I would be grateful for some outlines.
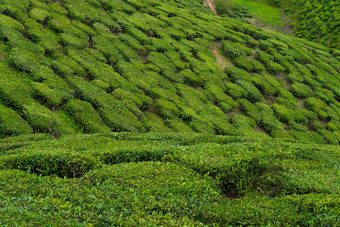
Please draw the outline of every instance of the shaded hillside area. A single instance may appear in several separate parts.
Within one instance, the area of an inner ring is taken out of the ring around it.
[[[262,140],[236,137],[203,135],[179,133],[157,134],[112,133],[103,135],[68,136],[59,140],[49,139],[50,135],[39,134],[0,140],[0,225],[57,226],[163,226],[203,226],[235,226],[246,225],[265,226],[269,225],[282,226],[290,225],[299,226],[337,226],[339,222],[339,146],[292,143],[286,140],[268,139]]]
[[[292,17],[292,24],[294,28],[296,36],[321,43],[328,46],[340,49],[340,2],[336,0],[274,0],[278,5],[283,8],[286,13]]]
[[[248,24],[226,17],[217,17],[199,0],[147,0],[143,1],[129,0],[73,0],[43,1],[36,0],[22,1],[0,0],[0,137],[37,133],[48,133],[56,137],[86,133],[133,132],[190,132],[242,136],[272,136],[321,143],[339,144],[340,138],[340,51],[327,48],[319,44],[260,29]]]

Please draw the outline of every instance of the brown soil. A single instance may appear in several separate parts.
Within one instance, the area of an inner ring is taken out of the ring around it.
[[[240,197],[241,196],[233,194],[226,192],[225,191],[225,196],[230,200],[239,199]]]
[[[148,112],[154,115],[159,116],[157,113],[155,108],[149,108]]]
[[[204,0],[204,5],[209,7],[212,12],[214,12],[215,15],[218,15],[217,11],[214,5],[213,0]]]
[[[285,84],[285,89],[289,91],[290,90],[290,86],[289,82],[285,76],[281,73],[276,75],[282,82],[283,80],[284,86]]]
[[[260,132],[266,133],[264,129],[263,130],[260,126],[256,126],[254,129],[255,131]]]
[[[221,43],[216,43],[212,48],[211,46],[210,50],[214,55],[216,58],[216,63],[223,69],[227,67],[228,66],[232,66],[232,64],[227,58],[220,54],[218,50],[222,45]]]
[[[1,54],[0,55],[0,60],[2,60],[6,58],[6,56]]]
[[[303,99],[299,99],[297,103],[298,104],[297,109],[301,109],[304,108],[304,100]]]

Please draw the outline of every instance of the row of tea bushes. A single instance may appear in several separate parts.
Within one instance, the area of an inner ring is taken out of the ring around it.
[[[335,48],[340,48],[340,3],[335,0],[274,0],[278,5],[283,8],[286,13],[292,17],[292,24],[294,28],[294,32],[296,36],[321,43],[328,46]]]

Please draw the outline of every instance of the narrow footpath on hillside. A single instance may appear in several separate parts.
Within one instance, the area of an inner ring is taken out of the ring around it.
[[[225,57],[219,53],[219,50],[222,45],[220,42],[219,42],[210,48],[210,50],[214,55],[216,58],[216,63],[223,69],[227,67],[228,66],[232,66],[232,63]],[[211,11],[216,15],[218,15],[217,11],[213,2],[213,0],[204,0],[204,5],[210,8]]]
[[[263,28],[261,29],[268,30],[274,30],[284,34],[290,35],[293,34],[293,29],[290,24],[288,19],[287,16],[286,17],[282,11],[281,13],[281,18],[284,23],[284,25],[282,26],[272,26],[265,23],[265,22],[261,20],[255,15],[254,14],[252,18],[245,18],[248,22],[249,23],[256,27]],[[204,0],[204,5],[210,9],[215,15],[219,15],[217,11],[216,7],[213,0]]]
[[[210,8],[211,11],[215,13],[214,14],[218,15],[217,11],[214,4],[212,0],[204,0],[204,5]]]

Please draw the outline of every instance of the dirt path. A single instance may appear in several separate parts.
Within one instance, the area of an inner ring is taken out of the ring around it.
[[[211,11],[213,11],[215,15],[219,15],[218,14],[213,3],[213,0],[204,0],[204,5],[209,7]]]
[[[212,48],[211,46],[210,50],[214,55],[216,58],[217,63],[216,61],[216,63],[223,69],[227,67],[228,66],[232,66],[232,64],[227,58],[220,54],[218,50],[219,50],[219,49],[222,45],[221,43],[216,43]]]

